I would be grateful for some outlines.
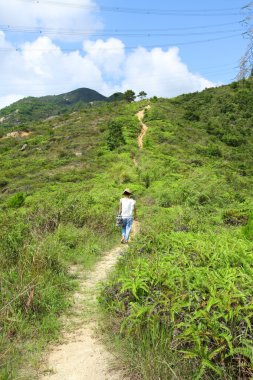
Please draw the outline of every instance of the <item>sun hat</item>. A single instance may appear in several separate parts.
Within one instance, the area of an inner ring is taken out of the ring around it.
[[[129,195],[133,193],[128,189],[130,188],[126,188],[123,192],[123,196],[125,194],[129,194]]]

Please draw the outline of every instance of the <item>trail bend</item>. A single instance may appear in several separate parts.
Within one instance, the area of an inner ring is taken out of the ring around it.
[[[150,105],[147,105],[144,109],[136,113],[136,115],[138,119],[140,122],[142,128],[140,133],[137,139],[138,147],[141,151],[143,148],[143,141],[146,134],[148,130],[147,124],[143,123],[143,121],[145,110],[146,109],[150,109]]]

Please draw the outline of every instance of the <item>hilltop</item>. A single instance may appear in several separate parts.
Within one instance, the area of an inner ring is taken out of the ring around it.
[[[77,280],[68,269],[75,263],[89,269],[105,250],[116,246],[120,233],[113,225],[122,189],[129,187],[136,197],[141,231],[120,260],[112,277],[104,286],[99,299],[107,321],[105,328],[114,344],[121,344],[116,350],[124,368],[130,368],[131,373],[146,379],[169,379],[172,373],[179,378],[228,379],[250,378],[253,374],[252,362],[253,236],[252,194],[253,180],[253,79],[249,79],[191,94],[186,94],[172,99],[158,98],[130,103],[122,101],[95,101],[92,107],[84,103],[52,118],[28,119],[32,116],[24,112],[26,134],[0,140],[1,169],[0,186],[1,196],[0,215],[1,241],[0,274],[1,280],[0,325],[3,336],[0,352],[1,362],[0,377],[14,379],[22,368],[31,371],[28,363],[34,363],[34,354],[60,335],[59,316],[67,309]],[[135,114],[144,110],[144,121],[148,129],[143,142],[143,148],[139,150],[137,141],[141,127]],[[15,107],[5,109],[5,118],[12,114]]]
[[[21,125],[31,121],[36,121],[61,114],[67,113],[78,109],[84,105],[88,105],[91,103],[105,101],[113,101],[114,99],[121,100],[123,95],[120,93],[116,93],[107,98],[96,91],[88,88],[81,88],[70,92],[58,95],[38,97],[28,97],[20,100],[0,110],[0,127],[12,127]]]

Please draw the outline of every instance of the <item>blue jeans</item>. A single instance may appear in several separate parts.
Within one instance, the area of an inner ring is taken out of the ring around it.
[[[133,218],[131,217],[127,218],[123,218],[122,233],[122,237],[127,241],[128,241],[130,232],[131,231],[131,227],[133,222]]]

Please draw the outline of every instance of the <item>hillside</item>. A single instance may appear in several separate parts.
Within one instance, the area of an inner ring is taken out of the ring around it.
[[[58,115],[73,112],[86,104],[88,107],[90,102],[108,101],[112,101],[115,99],[121,99],[122,95],[121,93],[114,94],[109,97],[106,97],[91,89],[85,88],[81,88],[70,92],[58,95],[39,97],[38,98],[32,97],[28,97],[20,100],[3,109],[0,110],[0,132],[3,136],[7,129],[20,127],[27,128],[27,123],[44,119]]]
[[[67,269],[74,263],[80,263],[87,269],[100,257],[104,250],[114,246],[119,239],[119,231],[113,226],[117,205],[123,188],[130,186],[137,201],[141,231],[124,256],[120,259],[110,280],[104,285],[100,298],[101,308],[106,315],[107,324],[105,329],[122,356],[121,360],[131,373],[144,379],[192,378],[211,379],[247,379],[253,376],[252,362],[253,234],[252,196],[253,140],[253,78],[228,85],[170,99],[154,99],[127,104],[123,102],[97,102],[91,108],[85,105],[50,119],[25,121],[28,135],[0,139],[1,169],[0,184],[1,188],[0,225],[3,237],[0,242],[0,276],[1,280],[0,325],[3,335],[0,351],[0,378],[9,379],[17,377],[21,368],[30,371],[36,360],[32,351],[37,352],[58,336],[60,328],[58,317],[68,306],[77,281]],[[148,128],[141,151],[136,143],[141,128],[135,114],[149,103],[151,107],[145,111],[145,122]]]

